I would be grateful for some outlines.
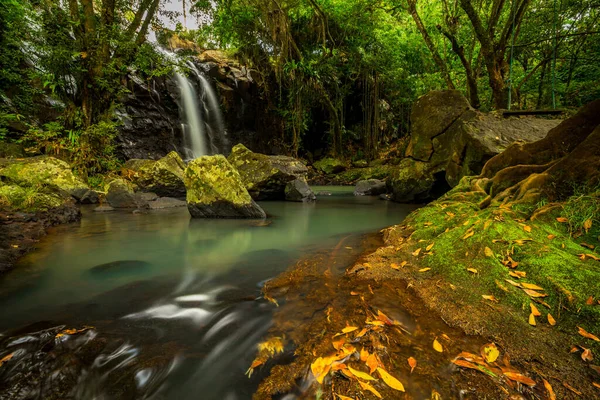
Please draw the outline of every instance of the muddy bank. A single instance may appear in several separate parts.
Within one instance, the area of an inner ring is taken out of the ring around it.
[[[0,211],[0,274],[4,273],[12,269],[19,258],[31,251],[35,249],[36,245],[41,238],[46,235],[49,228],[53,226],[77,221],[81,218],[81,214],[79,210],[75,205],[70,204],[66,204],[60,207],[46,211],[33,213],[13,211]]]

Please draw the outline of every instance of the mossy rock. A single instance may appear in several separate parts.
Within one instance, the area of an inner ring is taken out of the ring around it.
[[[297,179],[305,179],[308,172],[307,167],[299,160],[286,156],[270,156],[253,152],[240,143],[233,148],[228,160],[233,167],[237,169],[244,185],[254,200],[283,200],[285,197],[285,189],[287,184]]]
[[[50,190],[65,192],[79,200],[89,191],[89,187],[79,178],[73,174],[70,166],[64,161],[48,156],[40,156],[23,159],[7,160],[0,165],[0,178],[5,181],[23,187],[27,187],[34,186],[39,188],[44,187]]]
[[[428,163],[406,158],[396,167],[392,171],[387,181],[387,185],[391,192],[393,200],[399,202],[409,202],[422,201],[429,198],[435,182],[435,178],[429,171],[430,166]]]
[[[123,179],[115,179],[106,185],[106,199],[110,206],[114,208],[143,208],[145,203],[141,196],[136,196],[133,189],[133,185],[129,182]]]
[[[14,211],[35,212],[45,212],[68,204],[72,204],[73,200],[67,195],[61,192],[53,192],[44,187],[28,186],[22,187],[15,184],[4,184],[0,183],[0,208]]]
[[[265,218],[266,214],[254,201],[246,189],[239,173],[228,161],[224,156],[220,155],[201,157],[190,162],[187,167],[184,174],[184,181],[187,191],[187,203],[190,214],[196,218]]]
[[[129,160],[124,166],[123,170],[142,191],[152,192],[162,197],[185,197],[185,185],[183,180],[185,165],[178,153],[171,151],[168,155],[156,161],[152,160],[136,159]],[[133,175],[128,171],[134,171]]]
[[[362,180],[377,179],[386,180],[393,170],[392,166],[379,164],[380,165],[371,166],[364,168],[355,168],[349,169],[339,174],[334,181],[335,183],[345,185],[353,185]]]
[[[341,160],[333,158],[323,158],[312,165],[317,170],[327,175],[339,173],[344,171],[348,168],[345,162]]]

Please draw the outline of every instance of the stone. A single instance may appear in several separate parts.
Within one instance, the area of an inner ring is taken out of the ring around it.
[[[149,192],[147,193],[139,193],[140,197],[143,201],[150,202],[156,201],[159,197],[156,193]]]
[[[104,204],[99,206],[94,209],[95,212],[108,212],[115,211],[115,208],[114,208],[109,205]]]
[[[385,193],[387,189],[385,181],[376,179],[370,179],[366,180],[359,181],[356,185],[354,192],[354,196],[377,196]]]
[[[162,209],[184,207],[188,204],[184,201],[178,199],[166,197],[161,197],[149,203],[148,204],[149,209],[153,210]]]
[[[48,187],[22,186],[12,183],[5,184],[0,181],[0,209],[16,210],[30,212],[46,212],[64,206],[69,205],[74,203],[73,199],[65,192],[54,190]]]
[[[17,143],[11,143],[0,141],[0,158],[22,158],[26,156],[26,154],[22,145]]]
[[[187,191],[187,203],[190,214],[195,218],[267,218],[263,209],[256,204],[246,189],[239,173],[228,161],[224,156],[220,155],[201,157],[190,162],[187,167],[184,174],[184,180]]]
[[[147,206],[147,203],[143,201],[141,194],[134,193],[132,184],[122,179],[116,179],[107,184],[106,195],[106,200],[111,207],[118,208],[143,208]]]
[[[87,190],[81,197],[80,200],[79,200],[81,204],[97,204],[99,201],[99,194],[97,191],[93,190],[89,189],[91,190]]]
[[[300,161],[292,157],[284,156],[270,156],[253,152],[240,143],[233,148],[228,160],[234,168],[236,168],[241,178],[244,185],[254,200],[281,200],[285,199],[285,188],[288,183],[297,179],[305,179],[307,175],[308,171],[307,167]]]
[[[525,118],[506,118],[494,113],[485,114],[470,108],[466,99],[462,98],[458,91],[433,91],[419,99],[415,104],[411,115],[412,127],[410,142],[406,152],[406,156],[388,177],[387,183],[392,192],[393,200],[403,202],[433,200],[458,184],[463,177],[479,174],[488,160],[515,143],[532,143],[542,138],[561,121],[531,117]]]
[[[309,186],[305,179],[297,179],[290,182],[286,185],[285,192],[285,198],[287,201],[302,202],[312,202],[316,200],[316,196]]]
[[[327,175],[339,173],[344,171],[347,169],[347,165],[342,161],[338,159],[332,158],[323,158],[312,165],[317,170]]]
[[[406,151],[406,156],[422,161],[428,161],[433,153],[432,139],[446,131],[464,112],[470,109],[469,101],[457,90],[441,90],[430,92],[419,98],[413,106],[411,113],[411,139]]]
[[[179,154],[173,151],[166,156],[156,161],[143,159],[134,159],[127,161],[123,168],[125,173],[130,176],[134,184],[138,186],[141,190],[155,193],[159,196],[172,197],[185,197],[185,186],[183,180],[185,165]],[[133,173],[128,172],[133,170]]]
[[[90,188],[78,177],[74,175],[69,164],[56,158],[48,156],[38,156],[22,159],[9,159],[0,164],[0,179],[10,182],[22,187],[42,187],[52,191],[62,191],[72,196],[78,201]]]

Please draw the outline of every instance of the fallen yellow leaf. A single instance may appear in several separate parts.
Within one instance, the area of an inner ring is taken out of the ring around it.
[[[378,367],[378,363],[375,354],[370,354],[365,362],[365,363],[369,368],[370,369],[369,373],[372,374]]]
[[[483,357],[486,361],[487,363],[491,363],[495,362],[498,358],[500,353],[499,352],[499,351],[494,343],[489,343],[491,344],[484,345],[481,350],[481,353]]]
[[[405,391],[403,384],[401,382],[381,368],[377,368],[377,371],[384,382],[390,387],[396,390],[403,392]]]
[[[494,255],[493,251],[488,247],[485,247],[484,252],[485,256],[488,257],[493,257]]]
[[[415,257],[419,255],[422,249],[420,248],[417,249],[413,252],[412,253],[413,257],[414,255]]]
[[[532,230],[531,226],[526,225],[524,227],[523,225],[523,229],[527,232],[530,233]]]
[[[431,243],[430,245],[426,247],[426,251],[429,251],[434,247],[434,243]]]
[[[441,353],[442,351],[443,353],[443,348],[442,346],[437,339],[434,339],[433,346],[434,350]]]
[[[548,313],[547,317],[548,321],[548,323],[552,326],[556,325],[556,322],[552,315]]]
[[[530,303],[531,312],[534,316],[538,317],[542,315],[541,314],[537,308],[533,303]]]
[[[357,370],[353,369],[352,367],[348,366],[348,368],[352,374],[354,374],[356,377],[361,379],[370,381],[371,380],[377,380],[367,373]]]
[[[536,290],[538,291],[542,291],[545,290],[541,287],[537,285],[524,282],[521,282],[521,286],[526,289]]]
[[[529,316],[529,324],[533,326],[536,326],[536,323],[535,316],[532,312]]]
[[[429,271],[432,269],[430,268],[423,268],[418,271],[422,273],[425,272]]]
[[[494,295],[482,295],[483,299],[498,303],[499,302],[498,299],[496,299]]]
[[[468,230],[462,238],[464,240],[465,240],[473,236],[474,235],[474,231],[472,228]]]
[[[534,290],[527,289],[523,289],[524,292],[528,295],[533,298],[546,297],[547,297],[547,294],[541,293]]]
[[[556,235],[550,234],[546,237],[550,240],[552,240],[556,238]]]
[[[522,271],[509,271],[509,275],[511,276],[519,279],[527,277],[526,276],[526,272]]]
[[[586,232],[586,233],[591,229],[593,224],[592,219],[588,219],[584,222],[583,227]]]
[[[474,274],[478,274],[478,270],[474,268],[467,268],[467,272],[468,271]]]
[[[380,393],[374,388],[369,384],[361,381],[358,381],[363,390],[367,390],[374,394],[377,397],[381,399],[382,397]]]

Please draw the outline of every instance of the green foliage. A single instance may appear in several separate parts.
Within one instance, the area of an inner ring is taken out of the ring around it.
[[[561,215],[568,220],[569,231],[573,234],[577,234],[586,233],[591,230],[596,231],[600,233],[600,188],[579,190],[564,203]]]

